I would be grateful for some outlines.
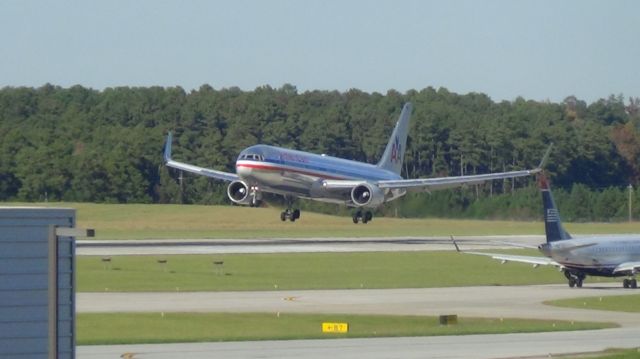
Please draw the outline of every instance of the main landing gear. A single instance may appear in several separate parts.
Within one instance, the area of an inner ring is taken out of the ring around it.
[[[566,271],[566,269],[564,272],[565,276],[568,280],[568,283],[571,288],[576,287],[581,288],[583,284],[583,282],[586,276],[583,273]]]
[[[365,224],[372,220],[373,216],[372,212],[371,211],[367,211],[363,212],[362,210],[357,210],[354,214],[352,218],[353,219],[353,223],[357,224],[360,221]]]
[[[300,218],[300,210],[298,209],[293,209],[295,210],[289,209],[289,208],[282,212],[281,211],[280,219],[281,217],[281,221],[285,221],[288,219],[292,222]]]
[[[634,278],[623,279],[623,287],[625,288],[629,288],[636,289],[637,287],[637,280]]]
[[[293,202],[295,201],[295,198],[289,197],[285,197],[285,200],[287,207],[283,212],[281,212],[280,218],[283,222],[287,220],[288,219],[292,222],[300,218],[300,210],[298,209],[292,209]]]

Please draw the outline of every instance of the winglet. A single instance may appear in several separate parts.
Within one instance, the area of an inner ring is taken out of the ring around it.
[[[164,148],[164,162],[166,163],[170,161],[171,161],[171,153],[172,137],[172,133],[170,132],[168,132]]]
[[[452,235],[450,237],[455,247],[457,252],[461,252],[461,251],[457,243]]]
[[[536,169],[537,171],[535,172],[538,172],[542,170],[546,164],[550,155],[553,145],[551,142],[545,153],[541,161]]]

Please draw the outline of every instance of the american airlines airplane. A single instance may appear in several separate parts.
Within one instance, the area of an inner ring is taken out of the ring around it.
[[[361,162],[260,144],[249,147],[241,151],[236,161],[236,174],[196,166],[176,161],[171,158],[172,134],[168,134],[164,150],[164,160],[167,166],[224,181],[230,182],[227,189],[228,196],[232,202],[243,205],[256,206],[262,198],[262,193],[272,193],[284,196],[287,206],[280,216],[282,221],[300,219],[300,209],[292,209],[292,205],[297,198],[301,198],[341,204],[356,208],[353,218],[354,223],[366,223],[372,220],[372,210],[385,203],[396,199],[404,195],[409,191],[430,191],[482,183],[486,181],[526,176],[537,173],[548,156],[549,149],[536,169],[477,175],[416,179],[403,179],[400,175],[404,157],[412,105],[408,102],[404,106],[383,154],[376,165]]]
[[[545,176],[540,174],[538,181],[543,200],[546,242],[536,247],[547,257],[525,256],[462,251],[464,253],[488,256],[506,263],[510,261],[528,263],[536,267],[540,265],[552,265],[561,269],[568,281],[570,287],[581,287],[586,276],[618,277],[627,276],[623,281],[623,288],[637,288],[636,274],[640,271],[640,235],[607,235],[592,237],[574,238],[564,229],[547,180]],[[454,239],[454,244],[457,250],[460,250]]]

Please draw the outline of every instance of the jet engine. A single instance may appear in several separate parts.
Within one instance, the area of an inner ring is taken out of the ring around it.
[[[230,183],[227,189],[227,193],[230,200],[237,204],[246,205],[250,205],[252,200],[249,192],[249,188],[247,184],[242,181],[237,180]]]
[[[374,208],[378,206],[384,202],[385,196],[382,190],[378,187],[367,183],[363,183],[354,187],[351,192],[351,198],[355,205],[361,207],[367,207]]]

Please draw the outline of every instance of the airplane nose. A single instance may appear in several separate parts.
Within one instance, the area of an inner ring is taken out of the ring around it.
[[[240,176],[247,176],[251,174],[252,173],[252,169],[250,167],[238,164],[236,164],[236,173]]]

